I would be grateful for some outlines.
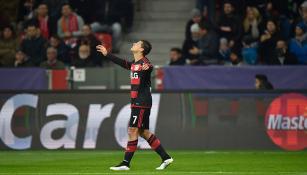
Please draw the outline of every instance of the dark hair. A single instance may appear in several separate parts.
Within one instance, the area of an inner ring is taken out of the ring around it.
[[[278,19],[277,19],[273,17],[272,17],[268,19],[267,18],[266,24],[268,24],[268,22],[272,22],[276,27],[276,30],[278,30],[280,26],[279,25]]]
[[[268,81],[267,76],[263,74],[258,74],[254,76],[256,77],[255,78],[261,81],[261,82],[265,82]]]
[[[60,41],[61,41],[61,38],[56,34],[54,34],[50,36],[50,38],[54,38]]]
[[[258,74],[254,77],[260,81],[260,88],[258,89],[270,89],[268,90],[274,89],[274,86],[271,84],[266,75],[262,74]]]
[[[3,30],[7,28],[11,30],[13,33],[14,31],[14,27],[11,25],[6,25],[1,28]]]
[[[2,27],[2,30],[0,36],[2,36],[4,30],[7,29],[11,30],[13,38],[14,36],[15,38],[15,31],[13,26],[11,25],[4,25],[6,26]]]
[[[38,20],[36,19],[31,19],[26,22],[25,23],[25,28],[32,27],[38,28],[39,27]]]
[[[61,7],[62,8],[65,6],[69,6],[69,7],[72,11],[72,8],[70,4],[68,3],[63,3]]]
[[[142,42],[142,48],[144,49],[143,52],[144,57],[145,56],[149,54],[152,48],[152,46],[150,42],[146,40],[141,40]]]
[[[223,6],[226,4],[230,4],[234,9],[234,5],[232,1],[228,0],[224,0],[223,2]]]
[[[237,55],[238,57],[242,57],[242,56],[241,52],[242,54],[242,49],[240,45],[236,43],[235,44],[231,49],[231,53],[233,53]]]
[[[173,51],[178,53],[179,54],[183,53],[181,52],[183,51],[179,48],[173,47],[175,48],[171,48],[170,51]]]

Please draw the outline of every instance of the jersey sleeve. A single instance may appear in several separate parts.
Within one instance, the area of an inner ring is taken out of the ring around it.
[[[112,54],[108,54],[106,57],[112,61],[114,63],[128,70],[132,69],[131,68],[132,62],[128,61],[124,59],[122,59]]]

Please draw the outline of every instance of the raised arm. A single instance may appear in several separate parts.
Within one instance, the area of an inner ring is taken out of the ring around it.
[[[132,63],[133,62],[130,62],[124,59],[122,59],[112,54],[108,53],[107,49],[102,45],[97,45],[99,46],[96,46],[97,51],[101,53],[106,57],[112,61],[113,63],[117,64],[122,67],[126,69],[130,70]]]
[[[107,54],[106,57],[116,64],[128,70],[132,69],[131,68],[132,62],[126,60],[118,57],[112,54]]]

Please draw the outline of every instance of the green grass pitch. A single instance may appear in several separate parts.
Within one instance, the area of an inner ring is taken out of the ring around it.
[[[148,175],[152,174],[179,175],[193,174],[216,175],[246,175],[276,175],[280,174],[285,175],[307,175],[307,151],[297,152],[269,151],[179,151],[169,151],[174,159],[174,163],[163,171],[156,171],[155,168],[161,163],[159,158],[153,151],[137,151],[132,161],[131,170],[123,172],[114,172],[109,170],[109,167],[118,163],[123,159],[123,151],[0,151],[0,175],[52,175],[83,175],[127,174]]]

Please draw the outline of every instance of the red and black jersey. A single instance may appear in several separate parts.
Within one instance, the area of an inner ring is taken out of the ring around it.
[[[130,78],[131,80],[131,107],[150,108],[152,104],[151,87],[151,73],[153,69],[153,67],[147,58],[145,57],[138,61],[137,62],[133,61],[131,62],[117,57],[111,54],[106,55],[110,60],[116,64],[117,64],[126,69],[130,70],[131,74]],[[147,70],[142,70],[143,63],[144,64],[146,64],[150,66],[151,67]]]

